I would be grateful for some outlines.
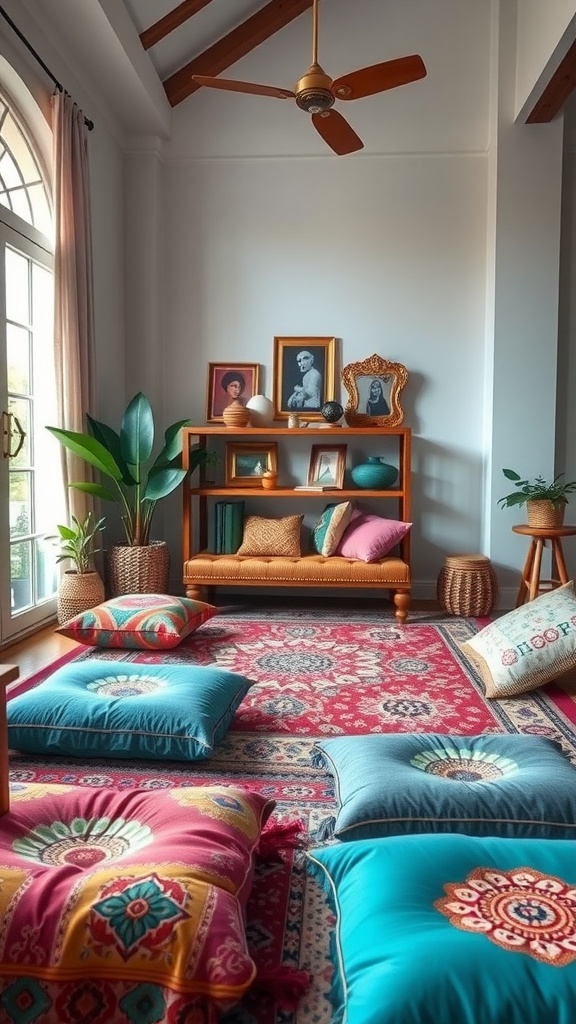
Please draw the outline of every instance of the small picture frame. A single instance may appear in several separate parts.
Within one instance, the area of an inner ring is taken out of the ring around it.
[[[209,362],[208,367],[207,396],[206,418],[207,422],[224,422],[223,417],[224,408],[237,398],[244,405],[259,392],[260,365],[253,363],[215,363]]]
[[[342,369],[342,381],[349,396],[344,415],[349,426],[370,426],[393,427],[401,424],[404,416],[400,403],[400,393],[408,379],[408,372],[404,365],[386,360],[375,354],[363,361],[349,364]]]
[[[286,419],[293,414],[300,414],[309,421],[322,421],[320,410],[325,403],[335,398],[335,375],[336,337],[274,337],[273,386],[275,417],[279,419]]]
[[[278,459],[277,454],[278,442],[259,442],[238,444],[233,442],[226,442],[226,487],[258,488],[262,487],[262,475],[269,470],[277,474]]]
[[[307,486],[324,486],[336,489],[343,489],[346,460],[347,445],[319,445],[312,445],[307,482]]]

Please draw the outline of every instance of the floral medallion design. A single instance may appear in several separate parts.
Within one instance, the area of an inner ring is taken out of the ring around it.
[[[132,674],[130,675],[119,673],[117,675],[104,677],[86,684],[86,689],[94,692],[100,696],[111,697],[128,697],[154,693],[166,687],[166,680],[159,677],[156,678],[149,673],[141,675]]]
[[[429,751],[422,751],[411,759],[410,764],[430,774],[454,781],[475,782],[485,782],[503,778],[518,770],[517,764],[510,759],[496,754],[480,750],[458,749],[454,747],[433,749]]]
[[[187,894],[185,888],[175,880],[159,877],[155,872],[139,880],[120,878],[104,888],[103,898],[94,904],[90,924],[93,939],[104,946],[112,944],[126,961],[137,946],[146,948],[152,952],[165,945],[176,923],[189,917],[185,909]]]
[[[135,820],[128,821],[123,818],[113,820],[103,817],[90,819],[74,818],[69,822],[55,821],[50,825],[40,824],[25,835],[15,840],[12,845],[14,852],[29,860],[46,865],[59,866],[67,864],[86,869],[102,861],[108,860],[139,849],[151,842],[153,835],[149,827]]]
[[[523,953],[538,961],[557,967],[565,966],[576,960],[576,884],[551,875],[546,875],[532,868],[520,867],[506,872],[480,867],[471,872],[463,883],[445,883],[444,888],[447,895],[434,903],[435,908],[449,919],[450,923],[460,930],[484,934],[491,942],[508,951]]]

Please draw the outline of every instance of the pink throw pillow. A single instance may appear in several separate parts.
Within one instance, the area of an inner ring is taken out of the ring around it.
[[[374,514],[356,511],[342,538],[336,554],[369,562],[374,562],[383,557],[407,534],[413,523],[388,519]]]

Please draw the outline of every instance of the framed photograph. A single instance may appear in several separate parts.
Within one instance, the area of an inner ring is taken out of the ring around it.
[[[343,489],[347,445],[312,445],[308,475],[307,484],[330,487],[339,489]]]
[[[241,444],[226,442],[226,487],[262,487],[262,477],[264,472],[269,470],[277,474],[277,442],[271,442],[245,443]]]
[[[223,409],[237,398],[245,405],[247,401],[259,392],[259,377],[260,365],[252,363],[230,363],[208,363],[207,404],[206,418],[207,422],[223,422]]]
[[[349,426],[374,426],[391,427],[401,425],[404,415],[400,403],[400,394],[408,379],[408,373],[405,366],[399,363],[388,361],[375,354],[363,361],[349,364],[342,369],[342,381],[349,396],[344,415]]]
[[[320,411],[324,403],[334,399],[336,338],[332,337],[274,337],[273,385],[275,416],[279,419],[287,419],[290,414],[297,413],[307,420],[323,420]]]

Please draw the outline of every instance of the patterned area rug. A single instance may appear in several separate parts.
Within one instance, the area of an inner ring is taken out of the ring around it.
[[[467,640],[485,622],[415,613],[401,629],[390,612],[349,610],[338,613],[303,607],[287,610],[225,610],[174,651],[164,653],[124,652],[81,648],[58,663],[78,658],[111,658],[122,661],[218,664],[255,680],[217,754],[205,763],[84,760],[11,754],[12,781],[56,782],[95,787],[160,789],[194,784],[229,783],[252,789],[277,800],[275,817],[279,822],[303,821],[309,846],[321,841],[323,823],[336,812],[332,777],[313,762],[315,738],[349,734],[397,732],[452,732],[458,734],[524,732],[556,739],[576,765],[576,733],[573,702],[565,692],[554,686],[503,702],[485,700],[480,680],[458,651],[457,642]],[[264,978],[281,965],[309,971],[313,982],[295,1008],[288,997],[277,1003],[258,990],[226,1018],[226,1024],[331,1024],[329,937],[335,923],[318,884],[307,876],[303,850],[286,850],[278,860],[260,865],[249,905],[248,929],[251,951]],[[16,684],[11,693],[36,685],[49,670]]]

